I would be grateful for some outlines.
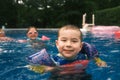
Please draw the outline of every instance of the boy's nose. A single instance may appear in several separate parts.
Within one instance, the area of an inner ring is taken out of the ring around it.
[[[66,44],[66,46],[71,46],[71,42],[69,41],[67,41]]]

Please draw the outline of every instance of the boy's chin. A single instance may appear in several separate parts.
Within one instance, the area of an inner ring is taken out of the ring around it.
[[[66,56],[65,58],[69,60],[71,60],[75,58],[72,56]]]

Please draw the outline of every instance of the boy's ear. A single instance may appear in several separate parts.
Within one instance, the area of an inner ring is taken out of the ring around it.
[[[55,40],[56,46],[58,45],[58,40]]]
[[[84,42],[80,42],[82,43],[82,47]]]
[[[26,36],[28,36],[28,33],[26,33]]]
[[[80,46],[82,49],[83,43],[82,41]]]
[[[56,42],[56,47],[59,48],[59,44],[58,40],[54,41]]]

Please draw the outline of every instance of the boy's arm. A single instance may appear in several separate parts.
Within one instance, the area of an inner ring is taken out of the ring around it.
[[[88,59],[94,59],[97,65],[101,67],[103,67],[107,66],[106,62],[100,59],[99,56],[98,50],[97,50],[95,46],[91,45],[88,43],[84,42],[83,45],[82,52],[85,52],[87,55]]]

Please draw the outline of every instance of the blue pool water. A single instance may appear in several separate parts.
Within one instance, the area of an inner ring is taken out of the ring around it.
[[[24,67],[24,66],[28,65],[28,60],[27,62],[26,57],[39,51],[39,49],[34,49],[31,47],[27,47],[25,43],[9,42],[0,42],[0,80],[48,80],[48,78],[50,75],[50,73],[42,74],[36,73]],[[102,36],[102,37],[98,35],[96,36],[90,33],[87,33],[83,35],[83,40],[91,44],[94,44],[97,48],[100,54],[100,57],[107,62],[108,66],[109,67],[101,68],[96,66],[93,61],[90,62],[86,71],[90,74],[92,75],[92,80],[119,80],[120,78],[120,57],[119,59],[120,53],[120,42],[116,42],[113,37],[113,35],[110,36],[112,37]],[[57,52],[57,50],[54,41],[56,40],[57,36],[57,31],[53,30],[39,30],[40,37],[43,35],[47,36],[51,38],[51,41],[46,46],[46,50],[47,48],[48,53],[52,54],[56,54]],[[27,39],[26,35],[26,31],[24,30],[7,30],[5,34],[16,39]]]

